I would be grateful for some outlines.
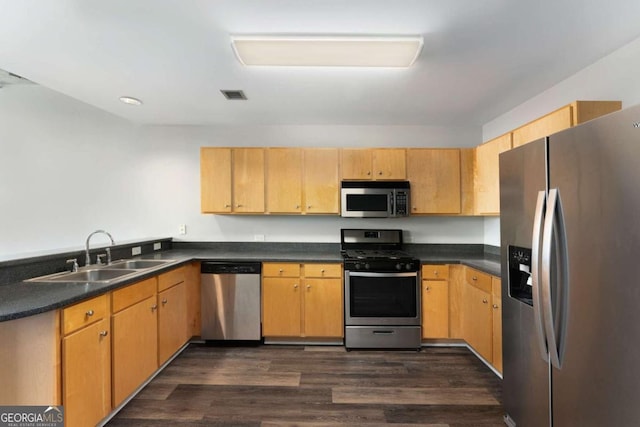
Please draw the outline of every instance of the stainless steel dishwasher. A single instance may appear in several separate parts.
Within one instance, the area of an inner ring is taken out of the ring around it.
[[[261,264],[257,262],[216,262],[208,261],[201,263],[201,319],[202,323],[201,338],[205,340],[235,340],[252,341],[261,339]]]

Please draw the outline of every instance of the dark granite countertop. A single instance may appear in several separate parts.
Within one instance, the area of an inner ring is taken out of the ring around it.
[[[44,283],[20,281],[0,285],[0,321],[12,320],[37,314],[63,307],[156,275],[189,262],[210,260],[225,261],[322,262],[342,262],[338,244],[267,244],[207,243],[184,243],[174,242],[174,248],[136,257],[143,259],[161,259],[173,261],[156,268],[142,271],[141,273],[108,283]],[[500,276],[500,264],[497,256],[482,250],[483,245],[415,245],[408,245],[407,250],[426,264],[443,263],[461,263],[493,275]]]

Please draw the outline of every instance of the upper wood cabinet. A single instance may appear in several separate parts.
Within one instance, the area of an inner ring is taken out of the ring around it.
[[[266,210],[270,213],[302,213],[302,150],[298,148],[268,148],[266,151],[266,189],[267,195],[266,200]]]
[[[461,210],[461,188],[460,149],[407,149],[407,176],[411,184],[412,188],[416,190],[411,192],[411,214],[459,214]]]
[[[499,185],[499,154],[510,149],[512,145],[511,138],[511,132],[485,143],[475,148],[475,172],[474,176],[475,190],[475,195],[474,199],[475,207],[475,213],[483,215],[498,215],[500,210]]]
[[[339,210],[339,175],[338,149],[311,148],[307,149],[293,148],[268,148],[267,153],[266,177],[267,212],[271,213],[298,214],[337,214]]]
[[[201,147],[201,209],[203,213],[262,213],[265,209],[265,167],[264,148],[229,148]]]
[[[230,213],[232,210],[232,157],[230,148],[222,148],[202,147],[200,152],[201,192],[201,211],[204,213]]]
[[[308,214],[339,214],[339,153],[337,148],[308,148],[303,150],[303,181],[304,211]]]
[[[543,137],[548,136],[560,131],[598,117],[621,109],[622,105],[620,101],[576,101],[524,125],[518,128],[513,131],[513,146],[514,148]]]
[[[406,149],[356,149],[346,148],[341,150],[342,180],[403,180],[407,178],[406,165]]]

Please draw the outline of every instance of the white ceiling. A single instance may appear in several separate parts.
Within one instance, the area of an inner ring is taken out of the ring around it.
[[[640,0],[228,0],[0,0],[0,68],[137,123],[221,125],[301,124],[396,125],[481,125],[492,119],[640,36]],[[256,33],[422,35],[426,43],[415,65],[408,69],[387,69],[244,67],[234,58],[228,35]],[[242,89],[249,101],[227,101],[219,89]],[[127,106],[117,99],[124,94],[144,100],[142,107]]]

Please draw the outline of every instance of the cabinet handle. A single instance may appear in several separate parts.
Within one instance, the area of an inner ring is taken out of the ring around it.
[[[240,204],[237,204],[236,207],[239,208],[244,206]]]
[[[383,174],[382,170],[381,172],[380,170],[378,173],[379,176],[382,176]]]
[[[163,306],[169,301],[165,298],[165,299],[162,300],[162,302]]]
[[[283,269],[279,269],[279,273],[282,274],[283,273]]]
[[[425,286],[425,291],[429,291],[430,289],[430,288],[428,285],[426,288]]]
[[[229,204],[225,204],[224,206],[225,208],[229,208],[232,206]]]
[[[493,304],[493,308],[496,309],[498,309],[498,305],[497,304]]]
[[[370,176],[371,175],[371,171],[368,171],[367,174],[367,176]]]
[[[300,205],[296,205],[295,208],[296,209],[300,209]]]
[[[106,337],[108,335],[108,331],[104,330],[105,331],[102,331],[98,334],[102,337]]]
[[[488,303],[487,299],[483,299],[482,301],[485,305],[486,304]]]
[[[307,285],[306,287],[308,290],[311,289],[311,285]]]
[[[324,274],[325,273],[325,269],[321,269],[321,273]]]
[[[477,277],[475,276],[473,276],[472,279],[473,281],[477,281]]]
[[[86,316],[88,316],[89,317],[94,315],[94,311],[91,309],[86,312]]]
[[[295,290],[296,289],[298,288],[298,284],[294,284],[293,286]]]
[[[434,275],[437,276],[439,275],[437,274],[439,274],[437,270],[434,270]]]
[[[152,312],[156,310],[158,308],[157,304],[153,304],[155,305],[151,306],[151,310]]]
[[[307,208],[307,209],[311,209],[312,207],[312,205],[308,205]]]

